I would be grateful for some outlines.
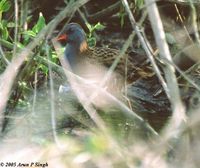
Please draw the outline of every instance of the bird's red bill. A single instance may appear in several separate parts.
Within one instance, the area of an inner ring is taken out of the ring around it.
[[[60,41],[66,41],[67,39],[67,35],[65,34],[61,34],[63,35],[58,36],[57,40]]]

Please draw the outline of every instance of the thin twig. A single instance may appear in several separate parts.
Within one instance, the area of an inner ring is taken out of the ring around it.
[[[142,34],[135,20],[133,15],[132,14],[128,4],[127,0],[124,0],[122,1],[129,16],[131,24],[137,35],[142,45],[142,46],[151,62],[154,69],[161,83],[161,84],[165,91],[167,96],[169,97],[168,90],[166,83],[163,77],[162,76],[160,71],[156,63],[152,54],[153,54],[153,50],[148,41],[145,37],[144,31]]]
[[[18,39],[18,21],[19,23],[18,19],[19,21],[18,17],[19,19],[18,15],[19,11],[18,0],[15,0],[15,22],[14,37],[14,44],[13,53],[13,57],[16,56],[17,43]]]
[[[107,17],[115,13],[119,10],[121,3],[119,0],[118,2],[117,2],[102,10],[94,14],[89,15],[87,16],[86,14],[86,16],[90,22],[95,22],[99,21],[103,19],[103,20]]]
[[[200,91],[200,87],[185,73],[188,71],[184,72],[175,64],[173,63],[175,62],[170,62],[169,60],[163,59],[164,61],[169,63],[170,65],[174,66],[176,70],[180,73],[180,77],[182,77],[190,84],[199,91]],[[198,62],[197,64],[199,64]]]
[[[175,69],[172,65],[165,61],[165,65],[163,67],[164,74],[166,79],[168,89],[168,93],[170,97],[170,102],[172,107],[172,111],[173,111],[172,117],[162,134],[164,139],[170,140],[178,136],[180,133],[181,126],[186,119],[185,108],[181,100],[177,81],[175,74]],[[161,58],[163,58],[172,62],[172,58],[166,41],[163,27],[161,19],[158,10],[157,6],[154,0],[145,0],[146,5],[149,16],[154,34],[155,39],[158,47]]]
[[[48,63],[49,74],[50,80],[49,78],[50,84],[50,103],[51,117],[51,121],[53,136],[55,142],[58,147],[62,147],[58,139],[58,138],[56,130],[56,124],[55,109],[55,100],[54,85],[52,74],[52,68],[51,64]],[[47,45],[47,40],[45,44],[46,46],[46,52],[48,60],[50,60],[50,49],[48,43]]]
[[[34,88],[33,101],[32,110],[32,114],[35,115],[35,108],[36,104],[37,92],[37,81],[38,75],[38,71],[36,70],[34,78]]]
[[[2,58],[5,62],[8,66],[10,63],[8,59],[7,59],[5,54],[4,53],[3,49],[2,48],[0,44],[0,53],[1,57],[0,58],[2,57]]]
[[[177,4],[174,4],[176,11],[181,22],[185,31],[188,38],[192,43],[194,41],[192,40],[188,31],[185,25],[182,17],[177,6]]]
[[[192,17],[192,23],[194,31],[195,39],[197,42],[199,46],[200,44],[200,40],[199,33],[197,32],[199,32],[197,24],[197,15],[196,10],[192,1],[193,0],[189,0],[192,11],[191,13]]]

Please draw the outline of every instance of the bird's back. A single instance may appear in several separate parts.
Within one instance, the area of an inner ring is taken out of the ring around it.
[[[134,58],[133,58],[129,55],[125,53],[125,54],[121,56],[120,55],[120,50],[102,47],[96,47],[92,48],[88,48],[83,54],[82,52],[83,57],[87,57],[85,59],[91,60],[90,61],[91,63],[96,64],[107,67],[107,68],[111,67],[111,66],[116,59],[120,56],[119,60],[115,69],[115,71],[119,74],[126,80],[130,82],[132,82],[137,75],[138,71],[140,71],[140,68],[135,67],[135,66],[133,62]]]

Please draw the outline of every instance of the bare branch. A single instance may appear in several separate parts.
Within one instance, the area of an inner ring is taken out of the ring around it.
[[[153,54],[153,50],[149,43],[145,37],[146,36],[143,36],[135,20],[133,15],[132,14],[128,4],[127,0],[123,0],[123,3],[127,12],[128,13],[131,24],[137,35],[142,45],[142,46],[151,62],[154,69],[165,91],[167,96],[169,97],[168,93],[167,89],[168,90],[167,86],[164,79],[163,78],[159,69],[157,65],[156,64],[156,63],[152,54]]]
[[[172,58],[165,38],[165,35],[161,19],[158,11],[157,6],[154,0],[145,0],[150,20],[154,34],[155,39],[159,50],[160,57],[164,59],[165,64],[163,67],[164,73],[166,80],[168,89],[169,99],[171,103],[173,113],[172,118],[169,123],[164,132],[165,136],[170,139],[179,134],[179,129],[183,121],[185,121],[186,117],[185,113],[185,109],[180,97],[179,90],[175,74],[175,69],[172,65],[165,61],[165,59],[170,62],[172,62]]]

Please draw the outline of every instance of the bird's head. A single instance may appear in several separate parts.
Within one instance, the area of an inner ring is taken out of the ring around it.
[[[67,24],[64,28],[62,32],[61,30],[61,33],[59,33],[57,40],[61,42],[64,42],[71,45],[75,47],[81,52],[82,52],[87,49],[88,45],[87,46],[86,36],[84,31],[79,24],[75,23],[69,23],[71,24]]]

